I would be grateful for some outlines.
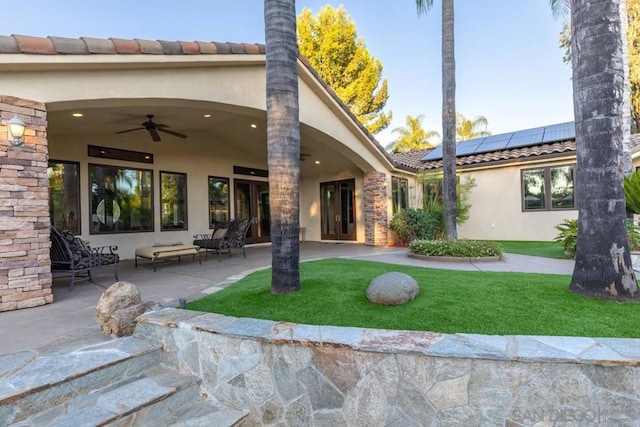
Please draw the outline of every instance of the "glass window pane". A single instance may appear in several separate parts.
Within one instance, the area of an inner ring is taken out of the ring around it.
[[[50,219],[51,223],[57,227],[69,229],[73,234],[80,234],[80,209],[79,186],[79,164],[74,162],[66,162],[50,161],[47,171],[49,180],[49,201]]]
[[[209,222],[211,229],[216,222],[227,221],[229,220],[229,212],[230,208],[229,201],[229,178],[209,177],[208,187],[209,195]]]
[[[523,205],[525,210],[532,210],[545,209],[545,199],[544,176],[544,169],[530,169],[522,172],[523,186],[523,198],[524,196]]]
[[[151,170],[147,170],[90,164],[89,169],[90,207],[90,214],[91,234],[140,231],[153,231],[154,227],[153,218],[153,179]]]
[[[186,174],[182,173],[160,172],[161,198],[161,231],[172,230],[184,230],[188,229],[187,218],[187,178]]]
[[[408,180],[406,179],[400,179],[399,182],[399,194],[398,203],[400,208],[405,210],[408,206]]]
[[[575,207],[574,190],[573,166],[563,166],[559,167],[550,168],[551,202],[551,209],[567,209]]]

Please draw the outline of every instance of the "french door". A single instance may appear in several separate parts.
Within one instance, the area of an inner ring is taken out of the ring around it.
[[[336,181],[320,183],[321,199],[321,239],[326,240],[356,240],[355,205],[355,179]]]
[[[259,181],[241,180],[234,180],[235,190],[235,217],[239,219],[248,219],[252,222],[247,235],[246,243],[261,243],[270,241],[270,221],[269,198],[269,186],[268,182]]]

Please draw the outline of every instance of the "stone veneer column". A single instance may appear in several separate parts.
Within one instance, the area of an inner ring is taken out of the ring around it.
[[[48,195],[48,148],[46,134],[46,111],[43,103],[7,96],[0,95],[0,201],[0,312],[38,306],[53,302],[50,253]],[[24,144],[18,147],[13,147],[7,138],[6,122],[12,118],[16,114],[27,125]]]
[[[367,245],[380,246],[385,246],[388,242],[388,226],[387,205],[388,203],[386,181],[386,174],[382,172],[373,171],[365,174],[364,179],[364,210],[365,232],[365,242]]]

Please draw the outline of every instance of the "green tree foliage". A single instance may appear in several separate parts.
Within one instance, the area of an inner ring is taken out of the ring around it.
[[[443,177],[441,173],[427,171],[420,174],[418,178],[423,190],[423,210],[437,214],[441,221],[435,232],[435,238],[443,238],[446,234],[446,227],[444,221],[444,198]],[[476,185],[474,177],[467,176],[463,183],[459,183],[459,177],[456,177],[456,223],[463,223],[469,218],[471,207],[469,200],[471,192]]]
[[[436,137],[440,137],[440,134],[436,131],[431,130],[427,131],[422,126],[422,120],[424,119],[424,115],[419,115],[415,117],[408,115],[406,118],[406,126],[396,128],[392,130],[393,133],[397,133],[401,136],[389,146],[390,151],[394,153],[400,153],[423,149],[432,148],[439,143],[432,143],[429,139]]]
[[[483,116],[478,116],[472,120],[468,119],[460,113],[456,113],[456,139],[458,142],[491,135],[491,133],[488,129],[488,120]]]
[[[338,9],[326,4],[315,17],[307,7],[298,15],[297,32],[300,53],[307,58],[312,66],[371,133],[375,134],[386,128],[392,119],[392,112],[387,113],[383,112],[388,96],[388,85],[386,79],[382,80],[381,76],[383,67],[380,61],[369,52],[362,37],[358,37],[356,25],[341,5]]]

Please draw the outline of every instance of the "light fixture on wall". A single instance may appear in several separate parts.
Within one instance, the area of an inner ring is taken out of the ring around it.
[[[7,122],[7,135],[8,139],[13,146],[20,146],[24,141],[24,136],[26,128],[26,125],[16,114],[12,119]]]

